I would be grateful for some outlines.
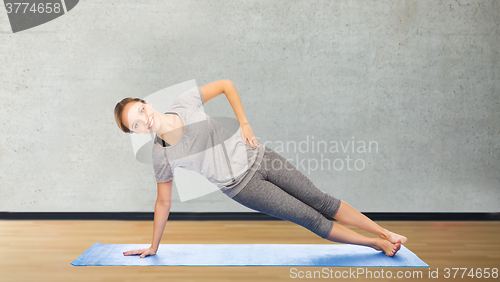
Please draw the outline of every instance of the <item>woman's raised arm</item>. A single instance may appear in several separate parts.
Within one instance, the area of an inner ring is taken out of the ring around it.
[[[204,98],[205,103],[223,93],[224,93],[233,109],[237,119],[238,119],[241,129],[241,133],[244,143],[247,144],[247,140],[252,148],[259,145],[258,141],[257,141],[251,128],[250,127],[244,112],[240,97],[233,83],[229,79],[224,79],[209,83],[201,87],[200,88]]]

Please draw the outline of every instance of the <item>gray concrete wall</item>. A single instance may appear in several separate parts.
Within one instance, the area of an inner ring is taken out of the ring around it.
[[[73,212],[153,211],[156,189],[152,166],[135,161],[129,136],[120,132],[114,122],[113,109],[117,102],[127,96],[143,97],[174,84],[195,78],[199,86],[218,79],[231,79],[239,91],[248,120],[260,142],[278,150],[295,164],[322,189],[365,212],[498,212],[500,196],[500,81],[499,48],[500,5],[498,1],[434,1],[136,1],[82,1],[67,14],[40,26],[13,34],[6,13],[0,10],[0,211]],[[218,192],[187,202],[180,202],[175,191],[172,211],[251,211]],[[205,110],[210,115],[235,117],[224,95],[206,103]],[[329,152],[303,151],[314,142],[329,143]],[[288,141],[302,144],[302,151],[278,147]],[[337,168],[313,167],[324,158],[334,162]]]

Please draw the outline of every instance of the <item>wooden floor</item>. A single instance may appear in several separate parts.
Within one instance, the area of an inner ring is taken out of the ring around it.
[[[367,278],[365,276],[349,279],[324,278],[308,279],[291,278],[290,267],[148,267],[100,266],[76,267],[69,264],[96,242],[107,244],[151,244],[153,222],[107,221],[5,221],[0,221],[0,281],[86,281],[239,281],[322,280],[403,281],[408,278],[395,279]],[[421,281],[499,281],[500,278],[479,279],[467,277],[471,268],[484,272],[487,267],[491,276],[492,268],[500,268],[500,222],[398,222],[380,221],[379,225],[409,238],[405,245],[429,265],[432,272],[438,270],[439,279],[429,279],[429,268],[369,268],[372,272],[391,271],[394,276],[399,270],[409,275],[416,270],[421,271],[423,278],[411,279]],[[327,244],[331,243],[301,227],[285,221],[169,221],[161,243],[178,244],[202,243],[207,244]],[[454,278],[445,278],[445,268],[467,268],[467,273],[461,278],[463,270],[459,271]],[[298,271],[321,271],[324,267],[297,267]],[[329,268],[335,271],[346,271],[350,268]],[[356,228],[351,228],[367,236],[372,235]]]

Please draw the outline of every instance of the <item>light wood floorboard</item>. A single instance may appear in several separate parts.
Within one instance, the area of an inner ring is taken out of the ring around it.
[[[2,220],[0,224],[0,281],[121,281],[272,281],[323,280],[398,281],[412,280],[427,281],[499,281],[500,279],[480,279],[467,277],[451,279],[444,278],[445,268],[482,268],[500,268],[500,222],[407,222],[383,221],[377,222],[383,227],[408,237],[408,241],[405,245],[429,265],[432,271],[439,270],[439,279],[428,279],[429,268],[369,268],[372,272],[390,271],[395,275],[397,271],[422,271],[423,278],[417,279],[368,279],[364,276],[360,276],[356,279],[342,279],[328,278],[305,279],[291,278],[290,267],[148,267],[102,266],[74,267],[70,263],[96,242],[107,244],[151,244],[153,222],[135,221],[20,221]],[[161,243],[166,244],[330,244],[330,242],[295,224],[283,221],[168,221]],[[297,267],[298,271],[321,271],[323,267]],[[349,268],[328,268],[334,271],[349,271]],[[352,227],[352,229],[368,236],[374,235]],[[457,276],[463,275],[461,270]]]

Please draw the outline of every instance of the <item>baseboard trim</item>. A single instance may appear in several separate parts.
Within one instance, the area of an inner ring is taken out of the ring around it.
[[[132,221],[152,221],[154,218],[154,212],[0,212],[0,220],[109,220]],[[500,221],[500,212],[490,213],[393,213],[366,212],[365,215],[375,221]],[[184,220],[205,221],[209,220],[214,221],[226,220],[243,221],[248,220],[252,221],[273,220],[282,220],[262,213],[248,212],[237,212],[239,213],[227,212],[193,213],[187,212],[171,212],[169,216],[169,220]],[[330,216],[325,217],[332,219]]]

